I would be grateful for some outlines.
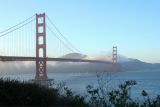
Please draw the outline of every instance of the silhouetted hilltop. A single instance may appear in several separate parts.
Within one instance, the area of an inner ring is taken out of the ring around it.
[[[130,59],[126,62],[121,63],[123,70],[139,70],[152,69],[160,69],[160,63],[148,63],[141,61],[137,59],[128,58]]]
[[[72,64],[66,64],[68,63],[63,64],[63,65],[62,69],[65,65],[66,66],[65,69],[71,69],[69,70],[70,72],[73,68],[75,71],[83,72],[87,71],[90,72],[94,72],[98,71],[96,72],[103,71],[112,71],[116,69],[116,71],[120,71],[133,70],[139,70],[154,69],[160,69],[160,63],[149,63],[141,61],[137,59],[130,58],[126,58],[121,56],[119,56],[118,61],[120,63],[116,65],[118,66],[113,66],[109,65],[94,63],[87,63],[79,64],[72,66],[73,62]],[[88,57],[89,56],[81,54],[79,53],[72,53],[68,54],[62,57],[65,58],[71,58],[80,59],[84,59]],[[101,60],[100,58],[99,60]]]
[[[106,72],[119,71],[121,71],[121,67],[120,64],[114,65],[114,66],[111,64],[96,63],[80,62],[56,62],[56,65],[55,66],[51,66],[47,69],[49,69],[49,71],[58,72],[95,72],[93,73],[98,72],[104,72],[102,71]],[[87,55],[85,55],[78,53],[71,53],[67,54],[61,57],[61,58],[65,58],[80,59],[88,59],[88,55],[87,57]],[[94,60],[94,59],[99,60],[101,60],[101,57],[95,57],[97,56],[91,58],[93,58],[93,59],[89,59],[90,60]],[[104,60],[107,61],[107,58]]]
[[[67,54],[61,57],[62,58],[67,58],[78,59],[82,59],[87,57],[87,55],[85,55],[78,53],[70,53],[68,54]]]

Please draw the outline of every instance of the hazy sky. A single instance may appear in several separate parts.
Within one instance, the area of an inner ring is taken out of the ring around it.
[[[44,12],[48,15],[61,31],[82,53],[87,54],[101,53],[111,51],[113,45],[118,46],[118,50],[119,54],[127,57],[136,58],[144,61],[151,62],[160,62],[160,44],[159,46],[160,40],[160,0],[1,0],[0,3],[1,18],[0,23],[0,31],[18,23],[23,20],[36,13]]]

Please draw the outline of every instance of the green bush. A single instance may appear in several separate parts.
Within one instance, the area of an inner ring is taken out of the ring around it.
[[[74,95],[68,88],[63,87],[61,88],[65,88],[64,93],[66,93],[66,95],[61,95],[59,94],[59,90],[56,88],[48,88],[40,86],[36,84],[31,83],[21,82],[14,80],[6,80],[0,79],[0,106],[61,106],[65,107],[72,106],[76,107],[76,106],[80,107],[79,106],[87,107],[87,105],[84,100],[84,97],[78,95]]]
[[[72,90],[67,87],[63,84],[58,85],[54,88],[48,88],[40,86],[36,84],[31,83],[21,82],[14,80],[6,80],[0,79],[0,106],[43,106],[72,107],[160,107],[160,98],[159,94],[154,100],[151,100],[148,94],[144,89],[141,94],[144,99],[144,102],[136,102],[138,101],[132,99],[129,93],[132,87],[133,86],[137,84],[134,80],[127,81],[122,84],[116,89],[110,90],[111,91],[106,91],[104,86],[99,85],[98,87],[93,87],[92,85],[88,85],[86,89],[87,89],[88,95],[89,96],[87,99],[84,97],[76,94],[72,92]]]
[[[143,90],[141,95],[143,96],[145,100],[142,103],[132,99],[129,93],[132,87],[133,86],[137,84],[136,81],[132,80],[128,81],[127,81],[123,84],[119,85],[118,89],[114,89],[108,92],[105,91],[104,86],[103,87],[103,88],[99,86],[98,87],[94,87],[90,85],[87,86],[87,91],[89,95],[89,105],[92,107],[160,107],[160,96],[156,96],[158,97],[154,100],[151,100],[148,94],[145,90]]]

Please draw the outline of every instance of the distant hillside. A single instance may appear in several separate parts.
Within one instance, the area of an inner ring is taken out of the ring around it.
[[[78,59],[82,59],[88,56],[86,55],[85,55],[78,53],[71,53],[67,54],[61,57],[62,58],[67,58]]]
[[[56,64],[57,65],[48,67],[48,71],[55,72],[95,72],[93,73],[97,72],[101,72],[105,71],[106,72],[117,71],[121,71],[121,67],[118,63],[116,66],[114,66],[111,64],[94,63],[82,62],[76,62],[78,63],[72,62],[56,62]],[[60,58],[66,58],[81,59],[87,59],[87,57],[89,56],[78,53],[72,53],[65,55]],[[96,60],[102,60],[100,59],[96,58],[98,59]],[[91,58],[90,60],[92,60]]]
[[[111,64],[107,64],[91,63],[79,63],[81,62],[77,63],[71,62],[70,63],[66,62],[58,62],[57,61],[56,66],[48,68],[51,70],[49,71],[62,72],[99,72],[104,71],[108,72],[113,71],[124,71],[135,70],[156,69],[160,69],[160,64],[155,64],[143,62],[137,59],[128,58],[122,57],[120,56],[118,60],[119,60],[119,64],[116,65],[118,66],[114,66]],[[62,58],[66,58],[81,59],[85,59],[89,56],[78,53],[71,53],[63,56],[62,57]],[[100,58],[99,60],[101,60]]]
[[[124,71],[125,70],[138,70],[151,69],[160,69],[160,63],[156,63],[152,64],[154,63],[149,63],[143,62],[137,59],[133,59],[129,58],[130,59],[126,62],[121,63],[121,65]]]

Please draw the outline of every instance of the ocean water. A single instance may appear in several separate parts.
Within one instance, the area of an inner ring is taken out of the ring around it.
[[[66,87],[67,86],[73,90],[76,93],[84,95],[86,94],[86,87],[88,84],[96,86],[98,86],[98,81],[102,81],[99,83],[103,83],[108,90],[109,92],[109,90],[117,88],[119,84],[124,83],[124,81],[129,80],[136,80],[137,84],[132,88],[131,93],[132,97],[142,99],[140,98],[141,92],[142,90],[146,90],[151,96],[149,97],[154,98],[155,98],[155,96],[159,94],[160,96],[160,69],[156,69],[158,70],[140,70],[134,71],[116,72],[108,72],[90,73],[56,73],[52,72],[48,73],[48,78],[53,79],[54,79],[55,83],[64,82],[66,83]],[[26,81],[34,78],[35,73],[30,73],[28,74],[4,75],[2,76],[1,74],[1,77],[6,78],[21,80],[25,80]]]

